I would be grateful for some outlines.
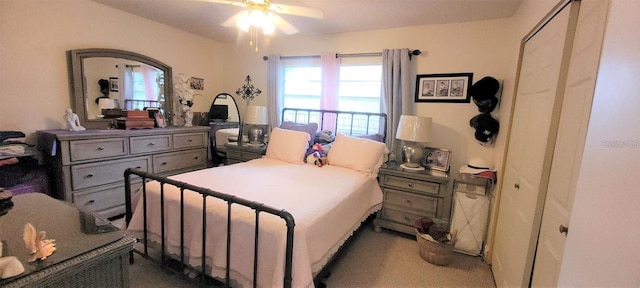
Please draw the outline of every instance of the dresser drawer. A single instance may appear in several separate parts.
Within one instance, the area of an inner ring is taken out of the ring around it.
[[[96,189],[92,189],[88,191],[73,193],[73,203],[77,206],[92,211],[98,211],[114,207],[125,204],[125,200],[124,185],[112,185],[104,188]],[[132,195],[139,188],[141,187],[142,181],[132,182]]]
[[[138,157],[136,158],[132,158],[108,161],[96,163],[77,165],[71,166],[72,189],[76,190],[106,184],[120,182],[124,183],[124,171],[128,168],[135,168],[144,171],[149,171],[150,163],[150,157]]]
[[[423,211],[427,213],[436,214],[438,206],[438,198],[417,194],[404,192],[396,190],[384,188],[384,205],[396,205],[400,208],[406,208]]]
[[[415,179],[400,177],[389,175],[383,175],[381,184],[384,186],[405,189],[416,192],[421,193],[426,193],[438,195],[440,186],[439,184]]]
[[[70,157],[70,161],[77,161],[94,159],[117,156],[128,155],[128,147],[126,138],[107,138],[105,139],[81,140],[69,141]]]
[[[425,217],[435,217],[435,213],[428,213],[422,214],[414,213],[406,211],[397,210],[393,209],[383,208],[382,211],[382,217],[387,220],[403,224],[409,226],[413,227],[416,220]]]
[[[185,151],[168,153],[156,155],[153,156],[153,173],[162,173],[175,170],[198,167],[205,167],[205,149],[197,149]]]
[[[137,154],[153,152],[168,150],[170,150],[172,146],[172,139],[171,135],[162,135],[158,136],[130,137],[130,146],[131,154]]]
[[[177,134],[173,135],[173,140],[174,148],[177,149],[185,148],[200,147],[207,145],[207,141],[206,138],[205,133],[187,133],[183,134]]]

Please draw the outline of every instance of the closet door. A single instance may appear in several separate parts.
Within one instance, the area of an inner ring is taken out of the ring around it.
[[[593,97],[609,2],[604,0],[582,0],[569,68],[566,86],[553,158],[542,218],[533,271],[531,287],[556,287],[564,250],[565,242],[569,229],[566,233],[560,231],[561,226],[568,229],[569,218],[573,204],[573,200],[580,169]]]
[[[492,259],[492,270],[498,287],[528,287],[530,280],[544,201],[549,174],[558,121],[564,90],[565,78],[573,36],[573,29],[579,5],[576,1],[557,8],[558,12],[538,29],[523,45],[512,124],[505,165],[505,174],[501,192]]]

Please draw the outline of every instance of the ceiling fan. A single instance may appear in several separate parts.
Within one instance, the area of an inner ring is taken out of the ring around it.
[[[207,2],[231,5],[246,8],[245,10],[238,13],[221,24],[224,27],[237,27],[248,32],[251,28],[262,29],[265,35],[272,34],[277,26],[284,34],[294,34],[299,31],[292,25],[277,14],[285,14],[297,16],[308,17],[318,19],[323,19],[324,15],[323,11],[318,9],[293,5],[277,4],[273,3],[269,0],[202,0]]]

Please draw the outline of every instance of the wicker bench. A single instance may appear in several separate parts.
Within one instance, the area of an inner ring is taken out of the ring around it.
[[[21,261],[25,269],[24,273],[16,277],[0,280],[0,287],[129,287],[129,253],[137,240],[91,213],[80,210],[67,203],[40,193],[31,193],[13,196],[14,207],[5,215],[0,217],[0,236],[4,242],[4,256],[15,256]],[[47,231],[47,239],[55,239],[57,251],[45,260],[28,263],[29,255],[21,238],[25,223],[30,223],[38,230]]]

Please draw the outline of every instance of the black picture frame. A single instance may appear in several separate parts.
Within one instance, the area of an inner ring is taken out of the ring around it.
[[[110,91],[113,92],[118,92],[119,90],[119,82],[117,77],[109,77],[109,83]]]
[[[415,102],[439,102],[462,103],[470,103],[470,89],[473,79],[473,73],[468,72],[464,73],[434,74],[423,74],[417,75],[416,79]]]
[[[452,153],[450,150],[446,149],[429,147],[425,147],[423,150],[423,155],[421,163],[426,169],[444,172],[448,172],[450,165]]]

